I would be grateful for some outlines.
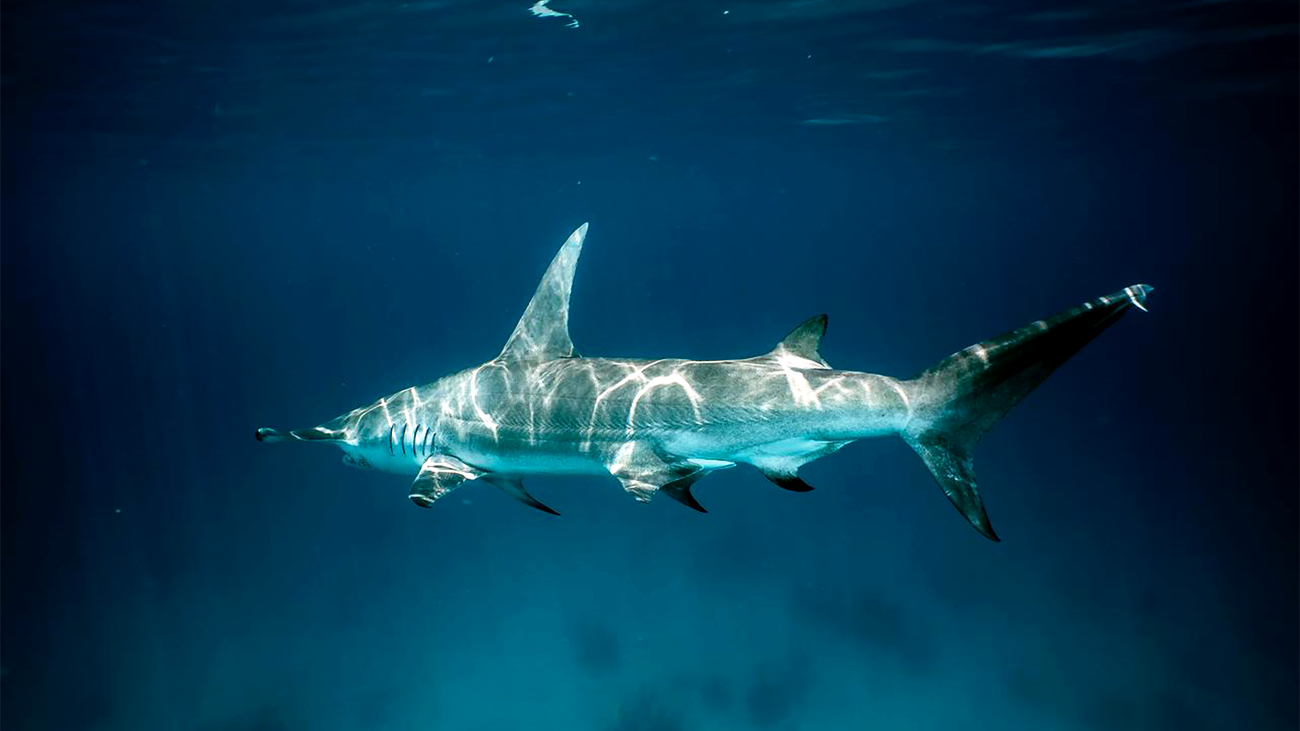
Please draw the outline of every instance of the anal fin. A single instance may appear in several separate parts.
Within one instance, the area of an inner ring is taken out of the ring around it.
[[[749,456],[747,461],[761,471],[766,478],[781,488],[796,492],[808,492],[815,489],[798,476],[798,471],[804,464],[837,451],[849,443],[849,441],[827,441],[796,437],[767,444]]]
[[[777,471],[761,470],[763,475],[772,482],[783,489],[796,492],[810,492],[815,488],[804,481],[795,472],[781,472]]]

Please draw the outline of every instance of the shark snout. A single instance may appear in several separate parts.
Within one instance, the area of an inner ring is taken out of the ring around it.
[[[287,434],[278,430],[269,428],[258,428],[256,431],[256,439],[260,442],[278,442],[288,440],[292,438]]]

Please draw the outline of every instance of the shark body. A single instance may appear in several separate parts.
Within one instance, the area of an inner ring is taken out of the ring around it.
[[[424,508],[471,480],[493,484],[532,507],[556,513],[524,489],[522,476],[541,474],[612,474],[635,499],[645,502],[661,493],[704,513],[691,487],[712,471],[749,463],[780,487],[796,491],[813,490],[797,474],[801,466],[858,439],[898,434],[913,447],[956,508],[986,537],[999,541],[989,522],[971,466],[970,448],[1002,415],[1074,353],[1133,306],[1141,307],[1151,287],[1139,284],[962,350],[910,380],[831,368],[818,352],[827,321],[823,314],[801,323],[769,353],[745,359],[708,361],[675,359],[645,360],[580,357],[575,351],[568,332],[569,294],[587,230],[585,223],[560,248],[508,342],[497,358],[426,385],[407,388],[313,428],[285,431],[257,429],[257,440],[328,442],[340,447],[348,464],[416,476],[408,497]]]

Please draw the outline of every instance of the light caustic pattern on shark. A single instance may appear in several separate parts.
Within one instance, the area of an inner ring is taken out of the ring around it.
[[[703,513],[690,488],[709,472],[743,463],[753,465],[778,486],[797,491],[812,490],[797,474],[801,466],[860,438],[898,434],[917,452],[952,503],[979,532],[996,541],[971,469],[970,449],[986,431],[1050,373],[1133,306],[1141,308],[1151,287],[1134,285],[956,353],[910,380],[831,368],[818,351],[827,326],[824,314],[803,322],[767,354],[744,359],[707,361],[586,358],[575,353],[568,327],[570,291],[587,230],[585,223],[560,248],[502,352],[490,361],[423,386],[408,388],[314,428],[286,432],[259,428],[259,441],[320,441],[338,445],[351,465],[417,475],[408,497],[425,508],[468,481],[485,481],[539,510],[556,513],[523,489],[523,474],[604,474],[614,476],[633,497],[646,502],[661,492]]]

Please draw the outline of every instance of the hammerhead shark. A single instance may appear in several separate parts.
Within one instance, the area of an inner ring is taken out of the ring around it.
[[[1142,308],[1152,287],[1139,283],[959,351],[909,380],[830,367],[818,350],[828,322],[824,314],[807,319],[764,355],[731,360],[585,358],[575,351],[568,329],[570,291],[588,228],[584,223],[562,245],[500,354],[485,363],[385,397],[315,427],[286,431],[260,427],[255,436],[262,442],[301,441],[335,444],[352,466],[415,475],[408,498],[425,509],[468,482],[489,483],[536,509],[559,515],[524,489],[523,475],[611,475],[638,501],[648,502],[659,492],[695,510],[706,512],[691,492],[695,483],[713,471],[745,462],[782,488],[802,493],[813,489],[798,476],[799,467],[863,438],[898,434],[918,454],[953,505],[984,536],[998,542],[978,490],[971,457],[972,447],[1002,416],[1065,361],[1132,307]]]

